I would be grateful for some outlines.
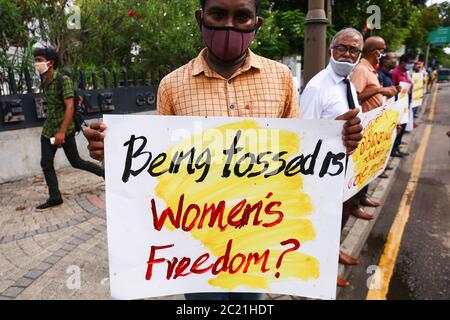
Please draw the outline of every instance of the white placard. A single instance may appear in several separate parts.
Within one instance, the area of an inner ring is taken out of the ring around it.
[[[262,119],[110,115],[105,115],[104,120],[108,127],[105,144],[107,220],[111,293],[114,298],[131,299],[200,292],[266,292],[329,299],[335,299],[339,248],[345,161],[345,150],[341,136],[343,121],[318,121],[291,119]],[[164,210],[168,214],[163,222]]]

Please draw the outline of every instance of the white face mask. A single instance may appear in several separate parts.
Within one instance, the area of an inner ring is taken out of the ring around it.
[[[42,75],[43,74],[45,74],[48,70],[48,61],[46,62],[36,62],[34,65],[37,72]]]
[[[334,58],[333,54],[333,50],[331,50],[331,56],[330,63],[332,68],[335,73],[342,77],[347,77],[353,70],[359,62],[361,55],[361,53],[359,56],[357,60],[354,64],[348,62],[336,61]]]
[[[405,66],[405,70],[409,71],[413,69],[414,65],[412,64],[406,64]]]

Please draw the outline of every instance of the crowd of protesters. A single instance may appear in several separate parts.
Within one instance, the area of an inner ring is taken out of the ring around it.
[[[300,105],[300,117],[306,119],[337,119],[338,114],[355,108],[359,105],[364,113],[384,105],[388,99],[398,96],[401,90],[400,82],[412,84],[412,72],[423,72],[423,63],[415,62],[412,55],[406,54],[398,57],[392,52],[388,52],[385,40],[377,36],[371,36],[364,40],[360,32],[352,28],[348,28],[338,32],[334,37],[330,45],[330,61],[327,67],[313,78],[306,86],[301,96]],[[369,185],[367,185],[355,196],[343,203],[342,222],[342,230],[350,216],[366,220],[372,220],[374,216],[365,211],[363,207],[378,207],[382,204],[368,196]],[[391,156],[403,158],[410,154],[400,151],[403,135],[406,129],[406,123],[397,127],[397,136],[392,149]],[[340,251],[339,262],[346,265],[357,265],[360,261]],[[346,279],[338,278],[338,286],[346,286],[350,284]],[[436,78],[436,72],[429,82],[431,88]],[[410,103],[412,99],[413,86],[408,94]],[[388,178],[387,172],[383,172],[379,177]],[[425,88],[428,74],[425,74]],[[385,171],[392,170],[388,165]]]

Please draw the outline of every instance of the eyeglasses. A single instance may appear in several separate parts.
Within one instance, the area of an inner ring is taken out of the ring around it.
[[[339,54],[343,55],[347,53],[348,52],[350,52],[351,55],[355,56],[359,55],[362,51],[359,48],[351,46],[341,45],[337,45],[333,47]]]
[[[387,50],[387,48],[376,48],[378,49],[374,49],[374,51],[378,51],[382,54],[386,54]]]

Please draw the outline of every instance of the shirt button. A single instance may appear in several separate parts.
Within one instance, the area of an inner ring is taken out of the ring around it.
[[[232,104],[228,107],[231,109],[235,109],[236,106],[233,104]]]

